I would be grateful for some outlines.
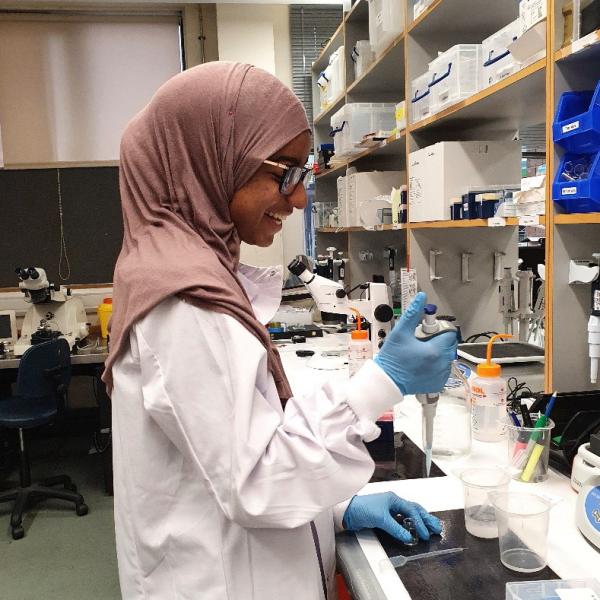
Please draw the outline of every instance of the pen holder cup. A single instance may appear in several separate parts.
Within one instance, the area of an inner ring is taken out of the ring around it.
[[[555,423],[549,418],[545,426],[536,428],[520,427],[513,425],[507,425],[508,453],[508,471],[513,479],[521,482],[534,483],[545,481],[548,476],[548,471],[551,436]]]

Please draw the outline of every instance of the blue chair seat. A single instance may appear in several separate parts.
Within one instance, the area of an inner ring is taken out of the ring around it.
[[[44,425],[54,420],[57,415],[57,407],[55,399],[46,397],[25,399],[18,396],[12,396],[10,397],[4,397],[0,402],[0,427],[15,429],[20,428],[27,429]]]

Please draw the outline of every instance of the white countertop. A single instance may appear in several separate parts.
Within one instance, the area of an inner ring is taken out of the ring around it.
[[[563,579],[573,578],[600,577],[600,553],[593,548],[580,533],[575,524],[575,508],[577,493],[571,488],[569,479],[551,469],[546,482],[531,484],[511,481],[509,489],[544,495],[557,502],[550,512],[550,521],[548,547],[548,565]],[[467,466],[496,465],[503,467],[506,463],[506,442],[488,443],[473,440],[471,454],[467,457],[455,460],[439,459],[434,460],[449,476],[442,477],[371,483],[357,493],[365,494],[390,490],[407,499],[418,502],[431,512],[464,508],[462,485],[456,473]],[[324,335],[326,337],[313,339],[304,344],[289,344],[279,348],[283,363],[295,396],[324,381],[332,379],[342,381],[347,379],[347,368],[332,370],[312,369],[308,365],[309,358],[298,358],[294,351],[301,349],[323,350],[347,348],[349,335],[345,334]],[[380,562],[388,558],[372,531],[358,533],[357,537],[365,555],[382,589],[389,598],[399,599],[410,598],[394,569],[381,569]],[[409,396],[395,408],[394,430],[405,432],[421,449],[421,408],[416,398]],[[325,359],[320,366],[334,366],[335,359]]]

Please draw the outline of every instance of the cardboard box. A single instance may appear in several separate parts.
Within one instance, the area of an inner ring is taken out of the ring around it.
[[[520,180],[521,149],[518,142],[482,141],[465,141],[461,142],[441,142],[409,154],[409,222],[439,221],[449,219],[452,198],[461,197],[470,187],[491,185]]]

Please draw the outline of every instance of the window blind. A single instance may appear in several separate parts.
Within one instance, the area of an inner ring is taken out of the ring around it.
[[[340,24],[343,16],[341,5],[329,5],[307,6],[296,4],[290,6],[290,32],[292,63],[292,76],[293,90],[304,104],[310,123],[313,117],[311,65]]]

